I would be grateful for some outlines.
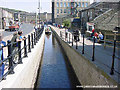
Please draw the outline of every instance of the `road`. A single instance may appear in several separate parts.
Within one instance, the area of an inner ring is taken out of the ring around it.
[[[31,32],[33,32],[31,31],[35,28],[33,28],[33,24],[29,24],[25,23],[21,25],[19,30],[22,30],[23,32],[23,36]],[[9,32],[11,31],[4,31],[2,32],[4,37],[11,35],[16,31]]]

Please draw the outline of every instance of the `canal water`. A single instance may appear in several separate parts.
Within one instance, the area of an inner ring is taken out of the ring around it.
[[[63,51],[62,51],[60,46],[54,36],[52,34],[50,35],[46,35],[45,40],[45,46],[43,54],[43,56],[39,71],[38,78],[36,84],[36,89],[39,88],[74,88],[77,86],[75,85],[80,85],[77,78],[76,77],[76,76],[73,71],[73,70],[70,65],[68,60],[63,53]]]

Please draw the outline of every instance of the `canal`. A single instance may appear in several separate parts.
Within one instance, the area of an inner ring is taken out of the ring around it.
[[[70,64],[66,56],[64,55],[62,50],[60,46],[55,37],[51,34],[52,35],[46,35],[45,40],[45,45],[44,49],[43,56],[40,67],[37,81],[36,80],[36,84],[35,89],[40,88],[74,88],[77,86],[75,85],[80,85],[80,82],[79,84],[77,77],[76,79],[76,75],[75,75],[71,65]]]

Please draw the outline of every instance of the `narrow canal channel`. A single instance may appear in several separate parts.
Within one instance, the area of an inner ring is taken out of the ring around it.
[[[34,89],[41,88],[74,88],[77,86],[75,85],[80,85],[72,69],[70,63],[69,65],[68,60],[63,53],[61,48],[54,36],[51,34],[50,36],[46,35],[45,40],[45,46],[42,60],[39,73],[38,76],[37,82],[36,84],[36,88]]]

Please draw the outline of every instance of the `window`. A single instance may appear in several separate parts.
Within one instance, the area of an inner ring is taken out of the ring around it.
[[[66,7],[66,2],[64,2],[64,7]]]
[[[57,9],[57,13],[59,13],[59,9]]]
[[[84,1],[82,4],[82,7],[84,7]]]
[[[57,2],[57,7],[59,7],[59,2]]]
[[[68,12],[66,11],[68,10],[64,9],[64,13]]]
[[[79,2],[79,7],[81,7],[81,2]]]
[[[70,9],[68,9],[68,14],[70,14]]]
[[[70,2],[68,2],[68,7],[70,7]]]
[[[74,7],[74,3],[72,1],[71,6],[72,7]]]
[[[61,7],[63,7],[63,3],[61,1],[60,6]]]
[[[61,12],[62,14],[62,10],[61,8]]]
[[[75,7],[77,7],[77,3],[75,3]]]
[[[87,8],[88,4],[86,1],[86,6]]]

